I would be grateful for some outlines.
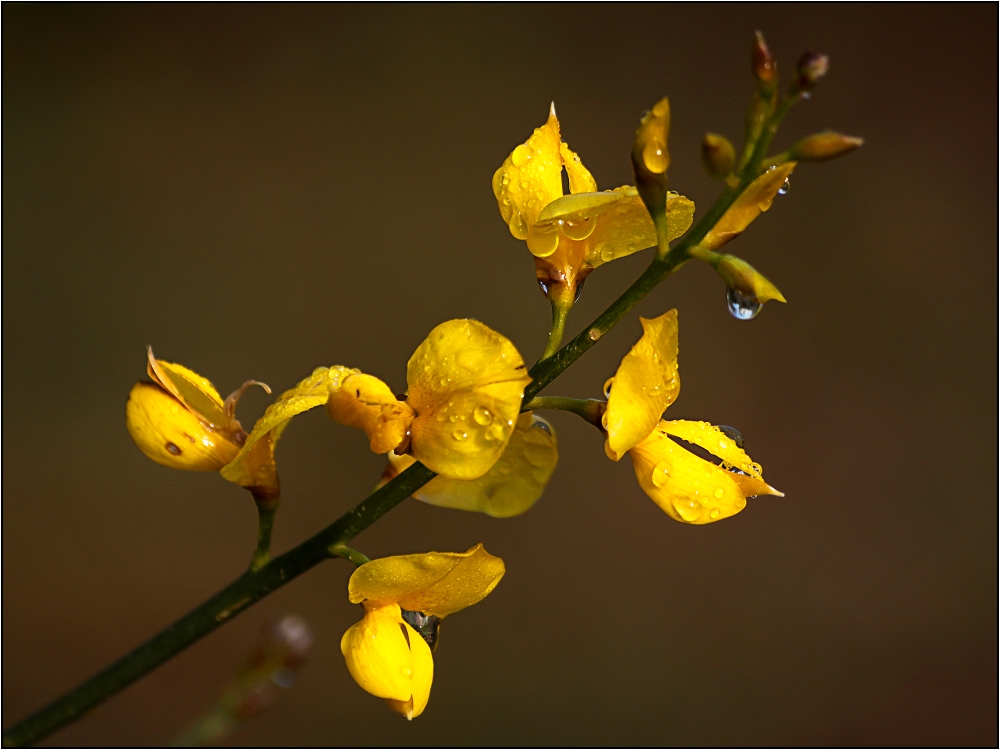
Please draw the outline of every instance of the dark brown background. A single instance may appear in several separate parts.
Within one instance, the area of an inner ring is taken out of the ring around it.
[[[665,92],[673,104],[671,184],[706,208],[718,188],[699,170],[698,140],[710,128],[738,138],[749,90],[748,47],[754,28],[763,29],[786,74],[803,48],[829,52],[833,65],[817,96],[794,111],[777,145],[828,126],[867,138],[862,151],[829,165],[799,167],[788,194],[733,247],[779,285],[791,303],[771,305],[749,325],[727,315],[722,284],[708,268],[691,263],[639,306],[647,317],[680,308],[682,394],[670,414],[737,425],[785,499],[760,498],[734,519],[700,529],[672,522],[641,493],[627,464],[606,461],[598,435],[571,416],[557,414],[562,460],[547,496],[526,516],[504,521],[407,502],[356,541],[369,556],[485,545],[508,562],[508,574],[493,596],[445,623],[430,708],[410,725],[352,683],[339,652],[339,636],[360,614],[345,598],[348,564],[332,561],[291,584],[52,739],[54,743],[158,744],[206,707],[271,615],[300,612],[318,631],[315,652],[293,692],[231,739],[238,744],[995,744],[997,740],[997,357],[996,6],[203,6],[57,6],[3,5],[3,721],[6,727],[134,646],[238,575],[250,556],[256,521],[248,496],[216,476],[169,471],[143,458],[124,430],[124,401],[144,369],[144,345],[211,378],[224,394],[250,376],[283,390],[321,364],[357,365],[403,388],[405,361],[430,328],[449,317],[476,317],[511,337],[531,362],[543,346],[549,309],[535,287],[530,256],[502,224],[490,188],[491,173],[557,102],[565,136],[605,188],[631,181],[627,151],[638,116]],[[367,493],[382,465],[360,434],[331,424],[319,410],[296,420],[278,450],[286,500],[276,530],[276,549],[284,550],[335,518]],[[640,330],[634,314],[548,391],[594,396]],[[590,280],[570,327],[577,332],[644,268],[646,253],[601,269]],[[254,391],[240,407],[250,425],[268,400]]]

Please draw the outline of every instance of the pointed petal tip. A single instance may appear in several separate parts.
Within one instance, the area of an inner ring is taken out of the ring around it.
[[[549,116],[552,117],[557,117],[556,112],[555,104],[553,99],[550,104]]]

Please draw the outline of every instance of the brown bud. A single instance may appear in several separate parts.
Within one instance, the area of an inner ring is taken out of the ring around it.
[[[755,78],[762,89],[770,90],[774,85],[777,79],[777,64],[767,46],[762,33],[757,30],[751,52],[752,71]]]
[[[717,178],[724,178],[732,172],[735,161],[734,147],[728,139],[723,136],[712,133],[706,133],[701,144],[701,153],[703,166],[710,175]]]
[[[829,67],[829,60],[828,56],[807,51],[801,57],[797,66],[797,78],[793,88],[797,91],[808,93],[815,87],[820,78],[827,74]]]
[[[808,162],[819,162],[829,160],[846,154],[863,145],[863,139],[844,135],[831,131],[827,131],[809,136],[795,144],[789,151],[790,160]]]

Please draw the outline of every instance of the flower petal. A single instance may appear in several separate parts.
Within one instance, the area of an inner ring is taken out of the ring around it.
[[[579,156],[569,148],[565,142],[560,142],[560,154],[563,165],[566,170],[571,194],[584,193],[597,191],[596,181],[591,174],[583,164]]]
[[[411,697],[405,701],[387,699],[390,708],[405,716],[409,721],[415,718],[423,712],[428,702],[433,678],[433,661],[431,649],[423,638],[408,624],[404,623],[408,636],[408,640],[411,651],[413,677],[411,687]]]
[[[770,169],[753,181],[734,202],[700,244],[706,248],[715,250],[738,236],[763,212],[769,210],[776,195],[796,166],[796,162],[789,162]]]
[[[342,638],[341,648],[348,670],[359,686],[376,697],[401,701],[409,700],[413,692],[413,660],[411,652],[411,643],[423,640],[415,632],[410,635],[409,644],[404,632],[407,625],[403,622],[398,605],[389,603],[383,606],[367,608],[363,619],[347,630]]]
[[[269,406],[257,421],[236,457],[220,471],[224,479],[243,487],[266,486],[275,475],[273,452],[275,444],[287,426],[291,418],[310,409],[326,404],[331,391],[339,389],[342,379],[356,371],[337,365],[328,368],[324,367],[318,368],[307,378],[283,393]],[[263,440],[266,446],[256,445]]]
[[[661,422],[649,437],[630,451],[637,479],[644,492],[671,517],[682,522],[694,524],[706,524],[734,515],[745,507],[748,493],[763,494],[764,488],[771,490],[771,494],[779,494],[757,477],[737,474],[715,465],[697,456],[671,439],[669,423]],[[732,457],[737,457],[730,449],[725,449]]]
[[[604,423],[607,433],[607,454],[616,461],[648,436],[656,426],[663,412],[679,396],[680,384],[677,362],[678,348],[678,331],[677,310],[671,310],[655,319],[639,318],[644,331],[641,338],[623,359],[612,381]]]
[[[230,428],[232,419],[224,414],[224,403],[218,392],[209,380],[181,365],[160,360],[155,357],[151,347],[147,347],[147,372],[153,380],[209,425],[222,429]]]
[[[463,553],[431,553],[396,556],[374,560],[359,567],[349,580],[349,598],[352,603],[371,602],[374,607],[394,601],[405,609],[439,617],[443,617],[477,603],[493,590],[505,572],[503,560],[488,554],[480,544]]]
[[[476,480],[458,480],[437,476],[412,495],[419,500],[435,506],[481,512],[493,517],[504,518],[524,513],[540,498],[558,462],[557,441],[554,429],[548,422],[526,411],[519,418],[514,432],[502,456],[486,474]],[[401,472],[415,461],[411,456],[399,456],[389,453],[394,472]]]
[[[380,454],[387,453],[397,447],[404,441],[413,418],[413,410],[405,402],[399,401],[384,382],[371,375],[355,372],[344,378],[340,388],[330,391],[326,409],[330,418],[342,424],[364,430],[369,438],[371,451]]]
[[[411,454],[436,473],[456,479],[475,479],[485,474],[501,455],[514,429],[524,389],[530,381],[520,354],[509,340],[478,321],[461,319],[444,322],[433,330],[410,358],[407,368],[408,394],[407,403],[416,414],[411,426]]]
[[[156,383],[141,381],[132,388],[126,408],[126,426],[133,440],[146,456],[160,464],[173,468],[191,471],[218,471],[238,453],[238,446],[224,435],[208,426],[194,413],[173,395]]]
[[[562,161],[560,153],[560,137],[559,124],[555,114],[551,112],[545,124],[535,130],[525,143],[517,146],[495,173],[493,179],[493,190],[502,216],[514,237],[524,240],[542,209],[549,203],[562,195]]]

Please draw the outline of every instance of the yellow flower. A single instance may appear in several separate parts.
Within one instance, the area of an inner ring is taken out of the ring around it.
[[[364,690],[387,701],[390,707],[410,719],[420,715],[428,702],[433,676],[432,650],[435,644],[440,620],[481,600],[493,590],[505,573],[504,561],[487,553],[480,544],[463,553],[432,553],[395,556],[371,561],[358,568],[349,580],[349,598],[352,603],[364,605],[364,618],[345,632],[341,642],[341,649],[351,675]]]
[[[502,216],[514,237],[527,241],[528,248],[535,257],[537,278],[549,296],[569,295],[569,300],[589,273],[602,264],[657,244],[656,230],[634,186],[623,186],[612,191],[598,192],[596,182],[579,158],[561,139],[559,123],[553,107],[546,123],[535,130],[525,143],[517,146],[493,176],[493,189]],[[681,236],[691,224],[695,205],[682,195],[670,194],[666,207],[670,239]],[[566,171],[571,195],[562,195],[562,169]]]
[[[702,241],[699,246],[705,249],[716,250],[738,236],[762,213],[770,209],[775,198],[796,166],[796,162],[787,162],[768,170],[754,180],[736,199]]]
[[[781,496],[784,495],[763,481],[761,466],[753,462],[731,437],[707,422],[677,420],[660,422],[647,438],[630,451],[636,476],[644,492],[673,519],[692,524],[705,524],[735,515],[745,507],[747,497],[767,494]],[[701,458],[673,440],[672,435],[701,448],[721,460],[720,466]]]
[[[414,497],[429,504],[443,507],[480,512],[500,519],[525,513],[540,498],[555,468],[558,458],[556,434],[553,427],[545,420],[526,411],[517,420],[515,430],[502,455],[486,474],[475,480],[459,480],[438,476],[413,493]],[[390,479],[410,466],[415,461],[412,457],[389,452],[390,465],[383,480]]]
[[[156,359],[151,348],[147,348],[147,372],[152,381],[141,381],[132,388],[126,408],[126,425],[132,439],[147,457],[168,467],[192,471],[217,471],[234,458],[247,436],[234,414],[236,404],[245,389],[257,381],[248,381],[224,401],[210,381],[185,367]]]
[[[327,406],[328,415],[337,422],[363,429],[368,435],[371,449],[376,453],[407,452],[434,472],[455,479],[476,479],[487,473],[503,452],[514,430],[524,389],[529,382],[522,357],[510,341],[478,321],[463,319],[447,321],[436,327],[414,352],[407,365],[408,392],[404,400],[397,399],[387,385],[375,377],[355,371],[344,378],[338,389],[331,392]]]
[[[606,385],[608,403],[602,422],[607,432],[605,450],[609,458],[617,462],[628,451],[639,483],[649,497],[675,520],[695,524],[710,523],[736,514],[746,506],[746,497],[764,494],[782,495],[763,480],[761,466],[753,462],[732,437],[706,422],[661,421],[662,412],[678,397],[680,386],[677,362],[678,348],[678,330],[676,309],[654,319],[640,319],[644,332],[640,340],[623,359],[615,375]],[[714,463],[695,454],[670,436],[703,450],[716,459]]]

